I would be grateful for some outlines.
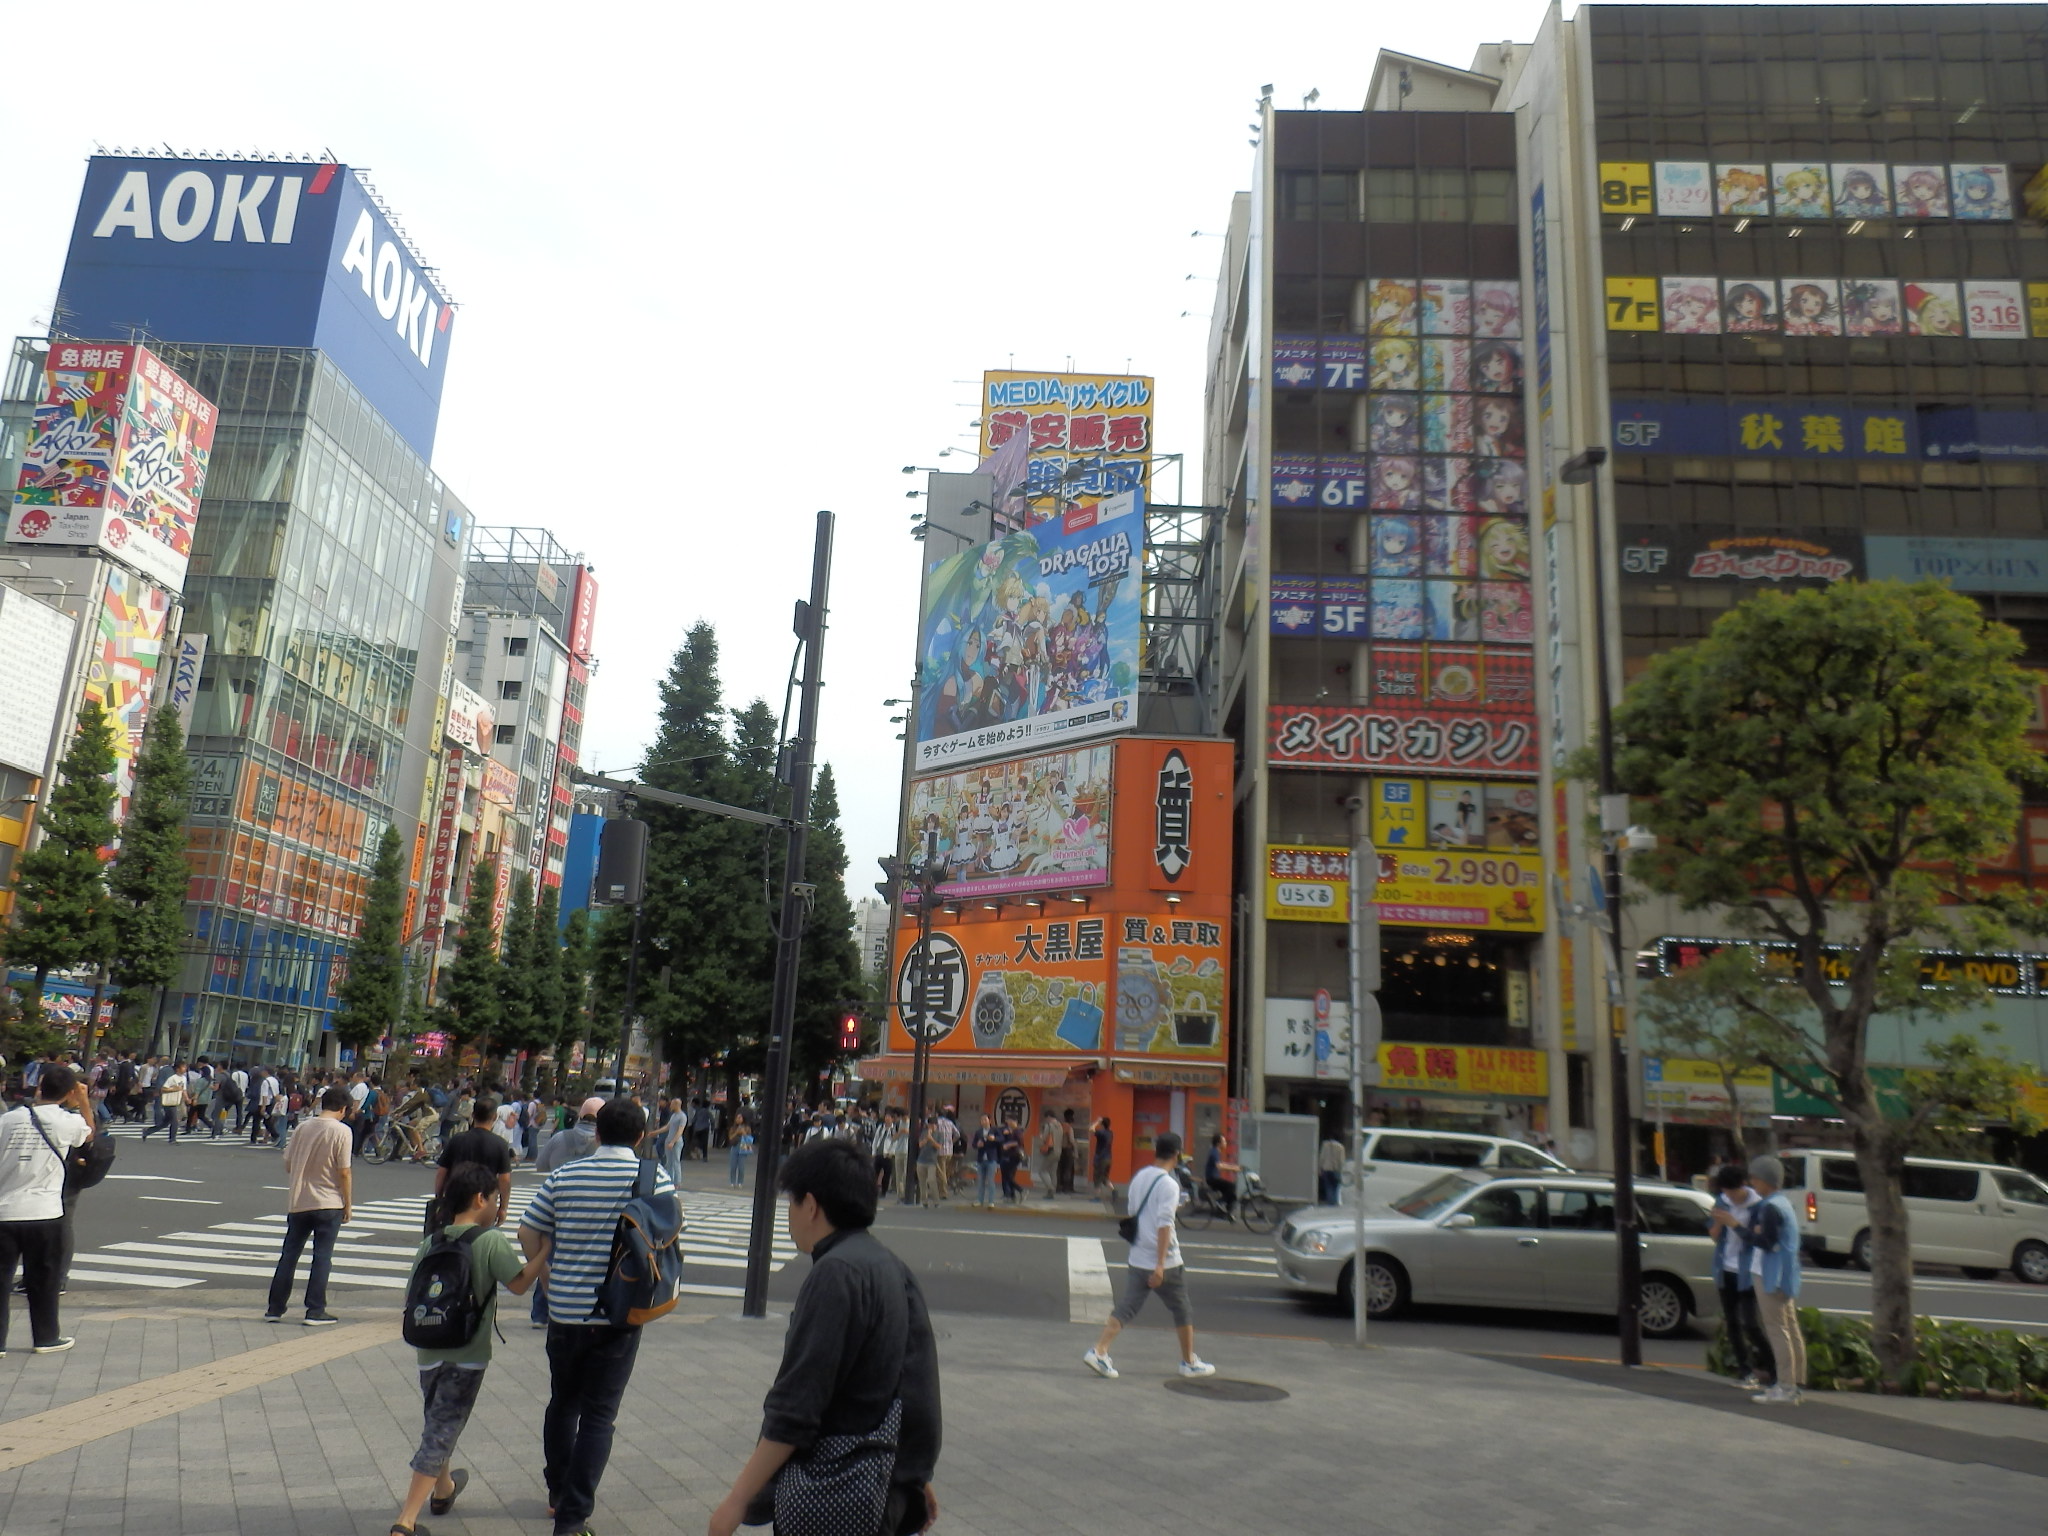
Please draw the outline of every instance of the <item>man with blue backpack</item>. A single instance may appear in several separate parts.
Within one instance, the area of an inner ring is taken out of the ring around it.
[[[389,1536],[429,1536],[418,1520],[424,1506],[437,1516],[449,1513],[469,1478],[467,1470],[452,1468],[453,1449],[472,1412],[491,1356],[498,1285],[522,1295],[532,1284],[546,1262],[546,1245],[525,1261],[495,1223],[499,1204],[498,1175],[489,1167],[469,1162],[453,1169],[435,1200],[434,1226],[419,1248],[408,1287],[401,1333],[416,1349],[424,1402],[424,1428],[406,1498]]]
[[[595,1117],[596,1150],[552,1170],[521,1216],[519,1240],[529,1258],[547,1251],[546,1291],[551,1394],[543,1422],[544,1477],[556,1536],[586,1536],[598,1486],[611,1451],[616,1416],[635,1362],[641,1325],[673,1308],[680,1288],[682,1209],[674,1183],[656,1161],[640,1159],[636,1149],[647,1132],[645,1111],[627,1098],[606,1101]]]

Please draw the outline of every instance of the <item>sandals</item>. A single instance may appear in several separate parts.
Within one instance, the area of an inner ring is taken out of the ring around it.
[[[469,1474],[466,1469],[456,1469],[450,1472],[450,1479],[454,1486],[454,1492],[445,1498],[431,1497],[429,1503],[429,1512],[437,1517],[446,1515],[451,1511],[469,1479]]]
[[[432,1536],[425,1526],[416,1524],[410,1527],[395,1522],[390,1527],[389,1536]]]

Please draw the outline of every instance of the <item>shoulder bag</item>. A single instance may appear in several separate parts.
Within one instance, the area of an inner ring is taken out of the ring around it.
[[[63,1187],[67,1196],[95,1186],[105,1179],[115,1160],[116,1149],[111,1136],[98,1135],[67,1153],[57,1147],[36,1113],[34,1105],[27,1107],[28,1117],[47,1146],[58,1157],[63,1169]]]
[[[1139,1219],[1145,1206],[1149,1206],[1161,1183],[1165,1182],[1170,1175],[1155,1181],[1154,1185],[1150,1188],[1139,1210],[1135,1211],[1119,1220],[1117,1228],[1119,1237],[1127,1243],[1135,1243],[1139,1234]]]

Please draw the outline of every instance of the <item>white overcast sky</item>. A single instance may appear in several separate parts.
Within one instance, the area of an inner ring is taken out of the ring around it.
[[[970,445],[980,371],[1008,366],[1156,375],[1159,448],[1197,455],[1207,323],[1220,244],[1190,232],[1222,229],[1232,192],[1249,186],[1254,98],[1265,83],[1288,109],[1314,87],[1326,108],[1358,109],[1379,47],[1467,65],[1480,42],[1532,39],[1543,15],[1537,3],[1370,7],[1349,3],[878,4],[530,6],[363,3],[336,7],[221,0],[199,26],[167,25],[160,5],[109,0],[91,8],[88,35],[137,48],[67,75],[19,76],[0,97],[7,236],[0,244],[0,327],[29,334],[47,323],[87,157],[96,145],[164,144],[193,152],[326,151],[367,172],[460,302],[434,464],[483,524],[543,525],[595,566],[602,590],[585,762],[630,769],[652,737],[657,681],[691,621],[717,626],[729,699],[782,701],[792,602],[806,592],[814,510],[839,513],[821,749],[839,774],[856,896],[893,838],[900,747],[881,701],[907,691],[914,637],[915,561],[903,464],[934,465],[942,447]]]

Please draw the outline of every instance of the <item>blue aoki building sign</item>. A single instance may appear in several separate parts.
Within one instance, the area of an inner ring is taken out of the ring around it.
[[[63,329],[72,335],[206,344],[318,347],[425,460],[431,457],[454,314],[447,293],[390,225],[358,171],[335,163],[259,160],[190,160],[98,156],[91,158],[59,292]]]

